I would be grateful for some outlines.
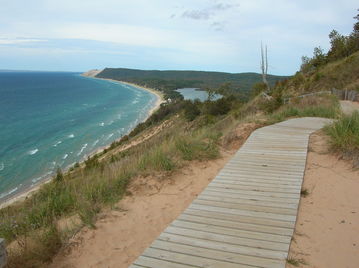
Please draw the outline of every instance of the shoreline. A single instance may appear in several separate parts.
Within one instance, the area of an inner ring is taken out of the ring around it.
[[[13,204],[17,202],[21,202],[32,196],[36,192],[44,185],[52,181],[54,175],[50,175],[39,181],[32,186],[31,185],[28,187],[11,196],[11,194],[7,200],[6,198],[2,201],[0,201],[0,209],[2,209]],[[116,83],[129,85],[151,93],[155,95],[157,99],[153,107],[149,110],[145,119],[140,122],[145,122],[154,112],[158,110],[161,104],[165,102],[163,95],[159,91],[132,83],[111,79],[99,78],[91,76],[87,76],[82,74],[83,77],[91,78],[110,81]],[[109,144],[96,149],[83,157],[83,160],[77,162],[81,165],[87,158],[102,152],[106,149],[110,147],[113,142],[119,141],[122,137],[117,139]],[[65,173],[69,171],[69,170],[74,164],[64,167],[63,172]],[[134,129],[130,129],[126,135]]]

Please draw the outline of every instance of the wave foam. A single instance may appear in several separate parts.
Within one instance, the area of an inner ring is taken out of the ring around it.
[[[4,170],[5,166],[3,162],[1,163],[0,164],[0,171]]]
[[[68,156],[68,154],[65,154],[62,159],[65,160]]]
[[[52,146],[57,147],[60,143],[61,145],[62,141],[58,141]]]
[[[88,145],[87,143],[83,145],[81,149],[77,155],[78,156],[80,156]]]
[[[103,127],[105,124],[106,123],[102,122],[98,125],[101,126]]]
[[[18,187],[16,187],[7,192],[0,194],[0,198],[3,198],[17,191],[18,189]]]
[[[37,153],[39,151],[36,147],[36,149],[28,151],[29,156],[30,155],[33,155]]]
[[[107,140],[111,138],[114,134],[115,133],[112,133],[108,135]]]
[[[48,171],[48,172],[41,176],[36,178],[32,179],[32,182],[33,184],[45,178],[53,173],[52,171]]]
[[[74,138],[76,136],[73,134],[71,134],[66,137],[70,138]]]
[[[93,144],[92,146],[95,147],[93,146],[97,146],[96,145],[99,141],[99,139],[97,139]]]

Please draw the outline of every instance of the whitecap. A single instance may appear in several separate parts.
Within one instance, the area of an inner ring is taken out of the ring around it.
[[[16,187],[14,188],[9,191],[5,193],[0,194],[0,198],[6,197],[7,196],[17,191],[18,189],[18,187]]]
[[[76,136],[74,134],[70,134],[69,136],[68,134],[68,138],[74,138]]]
[[[52,171],[48,171],[48,172],[41,176],[36,178],[32,179],[32,183],[34,184],[39,181],[43,179],[52,174]]]
[[[5,166],[3,162],[1,163],[0,164],[0,171],[4,170]]]
[[[97,139],[93,144],[92,146],[94,147],[99,141],[99,139]]]
[[[65,154],[62,159],[65,160],[68,156],[68,154]]]
[[[115,133],[112,133],[108,135],[107,140],[111,138],[114,134]]]
[[[106,123],[102,122],[98,125],[101,126],[103,127],[105,124]]]
[[[117,118],[120,119],[122,118],[122,114],[121,113],[117,115]]]
[[[113,120],[109,122],[108,125],[111,125],[115,122]]]
[[[33,155],[37,153],[39,151],[36,147],[36,149],[28,151],[29,156],[30,155]]]
[[[139,102],[136,98],[133,102],[132,100],[132,104],[135,104]]]
[[[81,149],[77,155],[78,156],[80,156],[84,150],[88,145],[87,143],[83,145]]]
[[[58,141],[52,146],[57,147],[60,143],[61,145],[62,141]]]

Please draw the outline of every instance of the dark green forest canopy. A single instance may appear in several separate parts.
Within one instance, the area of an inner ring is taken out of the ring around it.
[[[171,71],[145,70],[141,70],[121,68],[106,68],[96,76],[98,77],[130,82],[164,91],[172,91],[179,88],[191,87],[205,89],[209,88],[212,89],[217,89],[226,83],[230,83],[230,87],[235,91],[243,92],[248,92],[255,83],[261,82],[262,79],[260,74],[256,73],[232,73],[218,72],[196,71]],[[267,78],[270,84],[273,85],[278,81],[288,78],[287,76],[282,76],[268,75]]]

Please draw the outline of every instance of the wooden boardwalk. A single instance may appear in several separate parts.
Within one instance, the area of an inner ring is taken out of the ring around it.
[[[253,267],[284,268],[295,224],[301,189],[305,169],[309,134],[323,127],[330,120],[318,118],[300,118],[289,120],[273,125],[261,128],[254,131],[247,141],[207,187],[177,219],[170,224],[130,267],[167,268],[201,267],[222,268],[230,268]]]

